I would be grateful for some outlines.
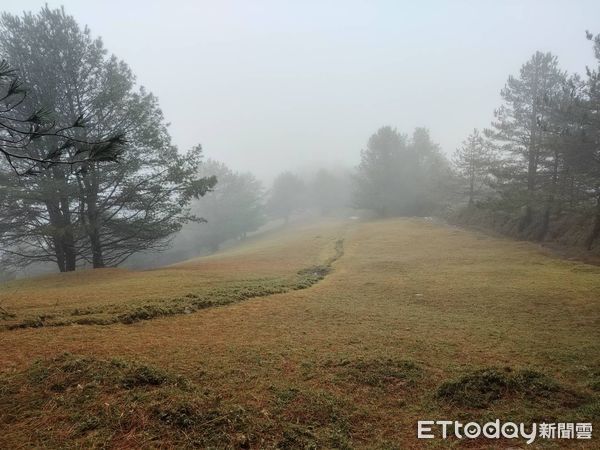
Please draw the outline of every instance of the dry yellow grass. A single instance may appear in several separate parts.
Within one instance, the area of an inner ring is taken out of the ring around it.
[[[597,421],[600,413],[597,389],[600,376],[600,268],[545,255],[532,244],[499,239],[421,221],[400,219],[367,223],[329,223],[280,233],[273,239],[258,240],[227,253],[152,272],[109,271],[20,282],[3,287],[4,307],[40,311],[59,307],[122,301],[149,296],[180,295],[206,284],[265,277],[275,274],[282,276],[330,257],[334,240],[344,238],[344,256],[334,263],[334,271],[312,288],[244,301],[233,305],[127,325],[54,327],[0,332],[0,369],[8,375],[25,371],[35,358],[51,358],[66,352],[102,359],[118,357],[158,367],[189,378],[190,382],[218,397],[224,412],[242,408],[244,420],[198,421],[205,428],[223,422],[215,446],[287,447],[421,448],[423,443],[416,440],[416,419],[485,419]],[[162,404],[120,398],[113,407],[136,416],[116,429],[75,430],[78,415],[52,399],[53,393],[36,414],[15,405],[19,413],[0,421],[0,447],[13,448],[43,442],[49,446],[177,447],[198,445],[195,427],[180,430],[171,424],[152,434],[152,411]],[[485,408],[452,404],[434,396],[441,383],[489,366],[537,371],[556,381],[561,390],[538,396],[520,393],[503,398]],[[35,388],[28,385],[5,397],[3,407],[9,401],[29,402]],[[489,449],[491,442],[475,441],[470,446]],[[104,392],[107,404],[113,404],[114,391]],[[30,430],[36,420],[48,427]],[[516,443],[496,442],[497,447],[507,447]],[[586,444],[597,449],[597,439]],[[64,421],[55,418],[60,410]]]
[[[164,304],[187,295],[198,296],[214,291],[240,287],[249,282],[276,282],[294,275],[299,270],[319,264],[334,252],[334,245],[345,227],[338,221],[331,221],[314,226],[310,224],[269,233],[268,239],[259,237],[251,239],[234,249],[212,256],[196,259],[155,270],[135,271],[116,269],[90,270],[14,281],[0,286],[0,306],[16,316],[5,321],[5,326],[40,316],[61,319],[73,317],[73,311],[86,311],[85,317],[91,317],[87,310],[94,312],[94,316],[104,317],[126,311],[130,308],[145,304]]]

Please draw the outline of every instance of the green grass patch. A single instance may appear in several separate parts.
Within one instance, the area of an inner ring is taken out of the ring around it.
[[[246,280],[239,282],[232,282],[218,288],[209,289],[200,293],[189,293],[181,297],[171,299],[148,301],[140,303],[133,303],[110,304],[103,307],[77,308],[73,310],[56,313],[52,315],[41,315],[23,319],[5,326],[9,330],[50,326],[83,325],[108,325],[117,323],[130,324],[162,317],[183,314],[189,314],[212,306],[222,306],[249,299],[289,292],[294,290],[305,289],[324,279],[331,270],[330,265],[319,265],[299,270],[295,276],[288,278]]]
[[[0,327],[8,330],[73,325],[93,325],[130,324],[162,317],[192,313],[209,307],[226,305],[248,299],[284,293],[310,287],[322,280],[331,272],[333,263],[343,255],[343,239],[334,242],[333,255],[324,260],[323,264],[318,264],[287,274],[276,276],[233,280],[229,279],[219,280],[218,285],[200,285],[199,289],[174,297],[131,300],[125,299],[116,303],[102,303],[90,304],[68,309],[57,309],[58,301],[50,310],[45,305],[44,310],[20,314],[0,308],[0,319],[3,323]]]

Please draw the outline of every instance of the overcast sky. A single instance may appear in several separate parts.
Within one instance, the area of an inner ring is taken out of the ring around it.
[[[563,69],[581,72],[594,61],[590,43],[585,40],[585,29],[600,33],[600,1],[388,1],[235,1],[65,0],[46,2],[52,7],[64,5],[67,12],[102,38],[108,50],[129,63],[141,83],[158,96],[176,144],[183,150],[201,142],[207,156],[218,159],[239,170],[249,170],[266,179],[281,170],[339,162],[354,166],[370,134],[386,124],[408,133],[416,126],[426,126],[449,155],[474,127],[487,127],[499,102],[499,93],[509,74],[515,74],[536,49],[556,53]],[[39,9],[46,1],[26,0],[2,1],[0,9],[14,13]]]

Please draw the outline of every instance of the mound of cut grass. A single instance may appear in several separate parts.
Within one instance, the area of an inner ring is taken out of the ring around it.
[[[438,399],[454,405],[475,408],[485,408],[497,401],[507,398],[516,398],[537,401],[559,401],[565,404],[578,404],[581,399],[579,395],[568,390],[544,374],[531,370],[526,369],[514,371],[509,368],[504,369],[492,368],[485,368],[468,373],[455,380],[446,382],[439,386],[436,393]]]
[[[38,360],[25,371],[1,375],[0,382],[0,428],[18,432],[17,426],[26,427],[32,447],[59,448],[67,441],[79,448],[113,447],[126,447],[135,448],[160,446],[164,443],[178,448],[207,447],[226,444],[232,447],[248,445],[253,434],[248,424],[248,415],[242,408],[223,405],[219,395],[205,388],[201,389],[187,379],[153,366],[130,360],[118,359],[105,360],[65,354],[50,360]]]
[[[275,405],[274,410],[283,425],[282,436],[275,447],[282,449],[296,449],[301,448],[308,449],[325,448],[348,449],[352,448],[350,436],[350,419],[354,408],[337,397],[325,391],[317,390],[303,390],[294,387],[277,390],[275,388]]]

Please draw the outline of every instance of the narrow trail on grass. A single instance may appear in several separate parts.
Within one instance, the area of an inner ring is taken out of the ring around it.
[[[127,301],[116,304],[104,305],[100,308],[92,306],[82,309],[76,309],[64,314],[43,314],[17,321],[4,326],[5,330],[48,327],[59,327],[73,325],[97,325],[130,324],[158,318],[183,314],[190,314],[211,307],[224,306],[241,301],[294,291],[309,288],[324,279],[333,270],[332,265],[344,255],[344,237],[335,239],[333,247],[333,254],[325,259],[322,263],[309,266],[299,270],[282,280],[243,280],[233,285],[198,293],[190,292],[181,297],[160,299],[156,301],[138,305],[133,304],[126,311],[118,312]],[[341,229],[342,237],[347,230],[346,226]],[[15,318],[15,315],[8,314],[6,318]],[[105,313],[113,308],[114,313]],[[328,248],[323,249],[329,252]]]

